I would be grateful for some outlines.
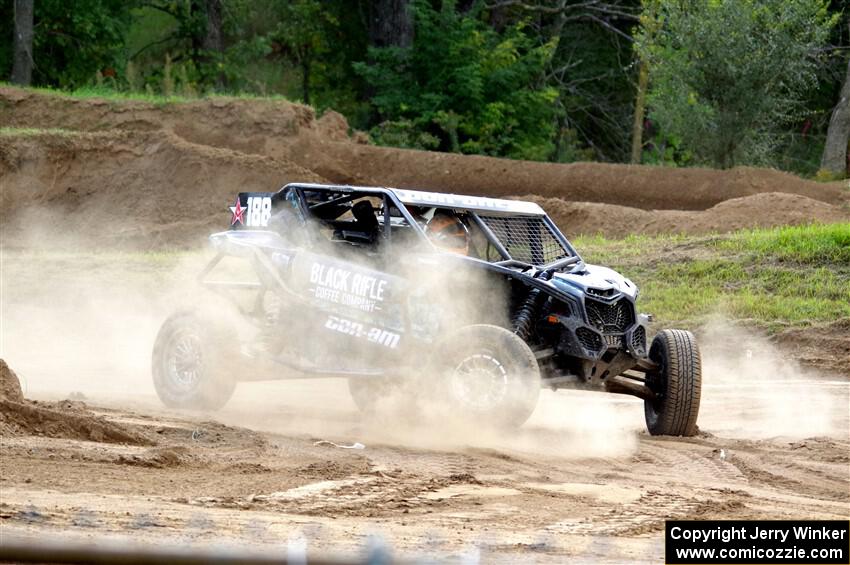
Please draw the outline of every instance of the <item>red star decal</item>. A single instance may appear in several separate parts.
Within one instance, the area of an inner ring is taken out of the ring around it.
[[[235,205],[228,208],[232,211],[231,226],[237,223],[237,222],[244,225],[244,220],[243,216],[246,209],[242,207],[239,197],[237,196]]]

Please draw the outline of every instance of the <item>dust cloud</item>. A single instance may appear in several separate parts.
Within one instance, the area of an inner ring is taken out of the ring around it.
[[[158,327],[173,310],[200,304],[214,311],[221,311],[221,300],[206,301],[194,279],[213,251],[168,253],[98,251],[98,242],[50,232],[50,226],[32,226],[38,246],[3,250],[0,355],[16,368],[28,397],[58,400],[78,391],[93,401],[125,407],[164,410],[155,395],[150,376],[151,352]],[[257,428],[274,433],[307,435],[312,438],[387,444],[426,449],[461,450],[471,448],[513,451],[563,457],[611,457],[635,452],[643,426],[642,402],[627,396],[571,391],[542,391],[537,409],[524,427],[509,432],[481,421],[446,417],[446,405],[438,395],[427,393],[434,376],[424,371],[410,379],[414,388],[386,399],[374,414],[361,415],[352,401],[345,379],[315,379],[279,382],[241,383],[229,404],[215,417],[226,423]],[[804,370],[781,355],[769,340],[718,319],[699,332],[704,366],[704,385],[699,427],[712,434],[746,438],[801,437],[847,434],[847,388]],[[458,319],[494,319],[494,305],[506,301],[504,290],[478,278],[480,274],[433,266],[424,271],[406,273],[425,288],[451,287],[452,308]],[[380,364],[380,351],[351,347],[344,356],[352,366]],[[403,359],[409,365],[427,367],[428,357],[442,354],[434,347],[418,359]]]
[[[504,429],[487,422],[458,418],[435,419],[429,408],[441,413],[441,407],[399,394],[386,398],[374,413],[360,414],[350,398],[345,381],[340,378],[259,383],[241,383],[231,401],[217,417],[224,423],[244,426],[286,436],[303,436],[315,441],[326,440],[348,445],[358,442],[367,446],[384,445],[415,449],[462,452],[472,449],[572,459],[625,456],[637,451],[639,434],[643,427],[643,403],[635,399],[595,392],[543,390],[536,411],[520,429]]]
[[[31,213],[32,220],[24,233],[16,234],[13,245],[2,244],[2,277],[0,353],[17,371],[28,396],[54,401],[77,392],[92,400],[150,401],[154,393],[150,377],[150,356],[157,329],[167,314],[198,292],[190,285],[204,259],[202,253],[151,253],[145,250],[111,250],[103,244],[109,240],[109,229],[105,228],[103,239],[84,238],[69,232],[58,232],[45,221],[35,221],[39,214]]]
[[[420,422],[386,418],[367,423],[366,433],[380,442],[394,443],[421,448],[449,450],[467,448],[475,448],[568,458],[613,457],[627,455],[637,450],[638,432],[643,424],[642,420],[636,419],[618,403],[602,393],[575,391],[552,391],[544,390],[534,413],[526,424],[517,430],[507,430],[485,422],[459,418],[443,419],[427,419]]]
[[[715,318],[706,325],[699,335],[703,361],[703,392],[699,423],[701,429],[719,435],[755,439],[779,437],[802,438],[821,436],[848,436],[848,388],[846,380],[832,379],[803,368],[787,356],[765,337],[720,318]]]
[[[49,222],[38,222],[34,213],[26,233],[17,234],[15,240],[26,244],[3,249],[2,296],[3,331],[0,337],[0,355],[16,368],[29,398],[57,400],[79,392],[89,401],[122,408],[165,410],[156,397],[150,377],[151,353],[159,325],[176,309],[194,306],[218,312],[222,307],[221,298],[206,299],[194,279],[214,252],[108,251],[100,241],[52,230]],[[417,374],[415,380],[420,389],[407,391],[406,396],[390,398],[374,415],[361,415],[352,402],[345,379],[318,379],[240,384],[232,401],[215,417],[229,424],[255,427],[272,432],[364,441],[431,449],[503,449],[561,456],[610,456],[634,451],[642,420],[624,416],[618,406],[586,393],[545,391],[531,420],[515,433],[480,422],[433,416],[446,408],[437,394],[424,394],[433,375]],[[476,272],[461,272],[452,267],[411,261],[402,273],[426,290],[451,287],[450,311],[457,320],[485,319],[501,324],[495,305],[505,303],[504,291]],[[383,358],[373,349],[351,347],[344,357],[351,366],[380,364]],[[404,359],[412,365],[426,367],[429,356],[440,356],[440,351],[431,349],[419,359]],[[450,282],[444,273],[453,273]]]

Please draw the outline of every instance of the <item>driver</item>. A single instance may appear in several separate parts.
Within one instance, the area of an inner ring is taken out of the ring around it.
[[[424,229],[425,233],[436,246],[447,251],[463,255],[468,255],[470,239],[469,232],[467,228],[456,214],[452,212],[443,210],[437,210],[426,224]]]

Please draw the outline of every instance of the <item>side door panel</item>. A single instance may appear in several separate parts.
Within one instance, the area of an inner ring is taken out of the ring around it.
[[[318,335],[337,342],[339,338],[354,345],[370,344],[382,348],[395,350],[399,348],[404,340],[405,327],[402,307],[406,296],[406,285],[404,279],[351,262],[309,252],[301,252],[292,260],[291,281],[293,291],[312,307],[308,310],[316,319],[309,322]]]

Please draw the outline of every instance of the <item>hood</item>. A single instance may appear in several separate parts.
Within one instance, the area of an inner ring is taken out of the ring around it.
[[[577,290],[583,294],[609,299],[622,295],[635,299],[638,293],[638,289],[634,283],[610,268],[586,264],[583,270],[571,273],[555,273],[550,282],[560,289],[575,295]]]

